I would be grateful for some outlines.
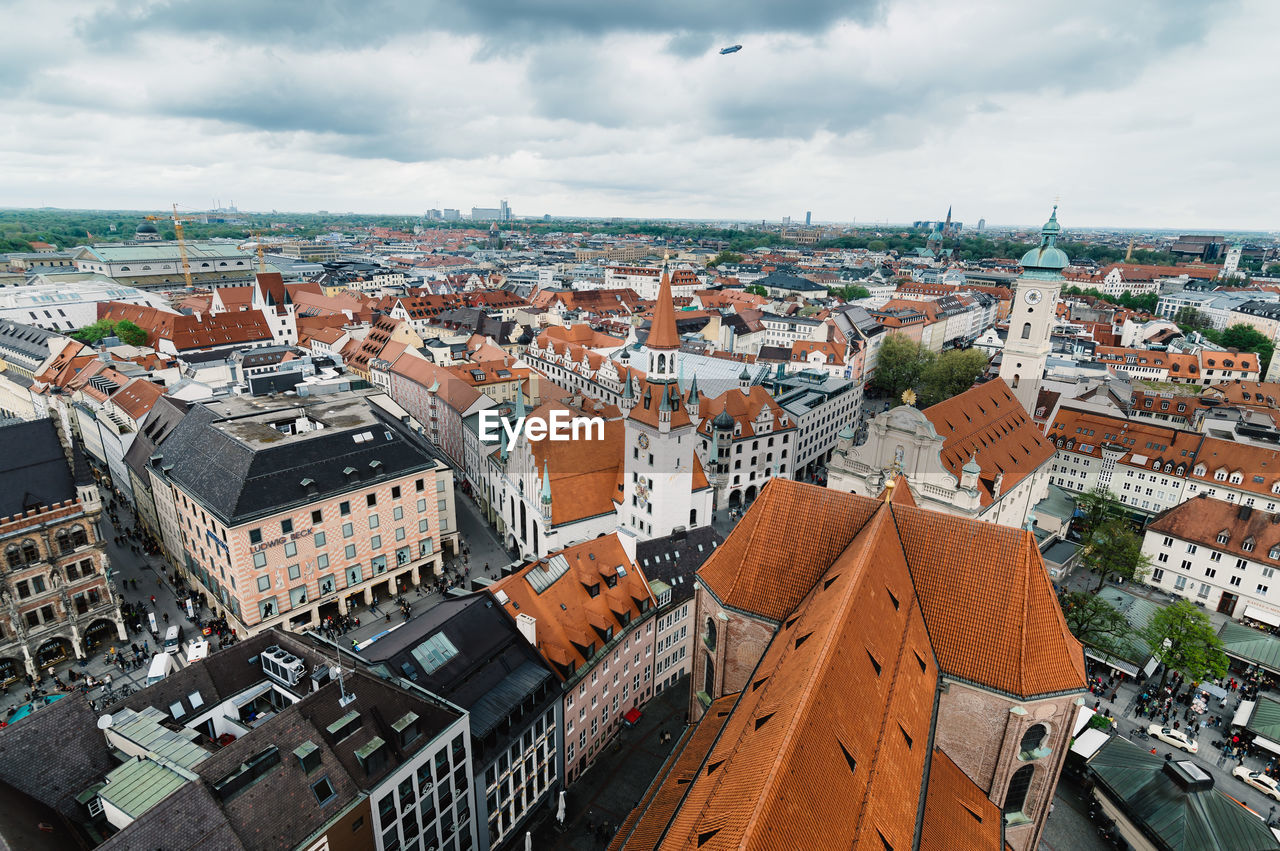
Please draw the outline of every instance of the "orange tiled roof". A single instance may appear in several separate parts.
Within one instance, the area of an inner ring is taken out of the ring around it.
[[[552,663],[552,668],[564,679],[589,661],[594,652],[607,642],[602,631],[612,627],[616,635],[656,603],[641,568],[630,561],[616,533],[571,546],[528,565],[488,587],[491,594],[506,593],[507,601],[504,606],[513,618],[522,613],[536,618],[536,647]],[[539,592],[528,577],[538,571],[555,572],[554,559],[563,559],[567,564],[564,572]],[[616,586],[608,587],[609,576],[616,577]],[[593,597],[588,589],[596,585],[598,593]]]
[[[979,477],[981,505],[989,505],[995,498],[995,478],[1002,475],[1001,492],[1007,492],[1053,457],[1056,449],[1041,433],[1038,427],[1009,389],[1003,379],[997,378],[921,411],[944,440],[941,456],[943,464],[959,480],[965,463],[974,455],[982,471]]]
[[[955,849],[1001,848],[1002,818],[1000,810],[954,761],[941,750],[934,748],[930,769],[919,846],[922,851],[951,851]]]
[[[1257,561],[1268,560],[1264,566],[1280,563],[1280,558],[1273,558],[1271,554],[1275,548],[1280,547],[1280,524],[1273,523],[1273,514],[1234,503],[1201,495],[1164,511],[1146,529],[1204,545],[1238,557]],[[1228,537],[1225,543],[1218,538],[1222,533]],[[1247,540],[1250,544],[1249,548],[1244,547]]]
[[[111,397],[112,402],[133,420],[140,423],[155,403],[164,393],[164,389],[150,380],[143,378],[135,378]]]
[[[665,849],[701,848],[705,851],[744,848],[910,848],[915,834],[920,787],[930,753],[926,745],[932,714],[932,699],[938,677],[921,608],[913,603],[911,574],[895,533],[891,506],[873,502],[879,508],[846,550],[830,563],[797,610],[776,633],[658,847]]]
[[[672,298],[670,277],[664,268],[650,330],[646,342],[647,347],[653,349],[674,349],[680,347],[680,338],[677,329]]]

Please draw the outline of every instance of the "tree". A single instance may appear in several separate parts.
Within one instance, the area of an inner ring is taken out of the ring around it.
[[[950,398],[969,389],[986,368],[988,361],[986,355],[979,349],[956,350],[945,351],[927,366],[921,378],[920,387],[920,406],[924,408]]]
[[[1099,595],[1081,592],[1066,592],[1060,600],[1066,622],[1073,635],[1084,644],[1112,653],[1120,650],[1132,633],[1132,628],[1123,614]]]
[[[743,255],[726,250],[724,250],[710,259],[707,263],[707,268],[713,268],[725,263],[741,263],[744,259]]]
[[[875,373],[873,381],[874,386],[893,397],[898,397],[904,391],[917,385],[934,358],[933,353],[903,334],[890,334],[881,346],[876,362]]]
[[[1222,642],[1215,633],[1208,615],[1188,600],[1182,600],[1158,611],[1152,617],[1143,635],[1151,647],[1153,656],[1166,667],[1161,676],[1160,687],[1164,686],[1169,670],[1177,670],[1190,680],[1199,682],[1209,678],[1221,677],[1226,673],[1228,665]]]
[[[1098,487],[1076,498],[1076,508],[1080,516],[1082,528],[1082,538],[1089,539],[1095,530],[1106,520],[1123,516],[1124,510],[1122,505],[1112,492],[1104,487]]]
[[[1142,551],[1142,539],[1125,520],[1115,517],[1106,519],[1090,533],[1083,546],[1082,564],[1100,577],[1095,593],[1102,588],[1108,578],[1114,576],[1137,582],[1143,581],[1150,568],[1150,560]]]
[[[117,337],[126,345],[142,346],[147,343],[148,333],[129,320],[114,321],[106,319],[101,319],[93,324],[72,332],[70,336],[81,342],[89,344],[95,344],[106,338],[113,336]]]
[[[851,301],[870,297],[870,291],[861,285],[848,285],[828,288],[828,293],[845,301]]]
[[[885,241],[877,239],[868,242],[866,246],[867,250],[874,253],[884,253],[887,249],[887,245]]]
[[[148,338],[147,332],[129,320],[121,320],[115,324],[114,333],[123,343],[133,346],[142,346],[146,345]]]
[[[768,296],[768,291],[764,286],[752,284],[745,288],[745,293],[766,297]]]

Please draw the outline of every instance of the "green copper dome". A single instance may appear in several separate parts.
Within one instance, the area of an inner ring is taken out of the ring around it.
[[[1042,228],[1042,238],[1039,246],[1030,250],[1022,257],[1020,264],[1026,271],[1059,272],[1070,264],[1066,253],[1056,247],[1056,241],[1061,231],[1061,227],[1056,218],[1056,204],[1050,218]]]
[[[856,434],[851,424],[845,426],[838,434],[838,438],[848,440],[855,440]]]

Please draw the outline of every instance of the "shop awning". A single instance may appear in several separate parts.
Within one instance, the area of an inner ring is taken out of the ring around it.
[[[1271,626],[1280,627],[1280,614],[1252,605],[1246,605],[1243,611],[1243,617],[1249,618]]]
[[[1139,671],[1138,666],[1100,651],[1093,650],[1092,648],[1086,648],[1085,655],[1112,668],[1112,669],[1123,672],[1129,676],[1134,677],[1138,675]]]
[[[1245,727],[1248,723],[1252,714],[1257,701],[1242,701],[1232,721],[1233,726]]]
[[[1224,689],[1212,683],[1202,683],[1196,688],[1200,691],[1202,691],[1220,700],[1225,700],[1228,696],[1228,692]]]
[[[1254,738],[1254,743],[1256,746],[1264,748],[1275,753],[1280,754],[1280,744],[1264,738],[1260,736]]]
[[[1081,730],[1086,726],[1095,714],[1093,710],[1086,706],[1079,706],[1072,733],[1073,737],[1080,735]]]
[[[1090,729],[1085,731],[1075,739],[1070,748],[1071,752],[1079,755],[1087,759],[1093,756],[1103,744],[1109,740],[1111,734],[1098,729]]]

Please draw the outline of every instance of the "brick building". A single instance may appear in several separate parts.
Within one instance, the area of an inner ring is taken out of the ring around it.
[[[1085,683],[1083,650],[1066,627],[1032,535],[1025,531],[918,509],[900,479],[882,501],[778,479],[766,486],[757,502],[699,572],[695,601],[696,646],[690,712],[696,723],[614,839],[613,848],[808,848],[1035,849],[1049,811]]]
[[[82,458],[69,459],[52,420],[43,419],[0,427],[0,444],[5,448],[0,460],[0,548],[4,553],[4,576],[0,591],[0,683],[36,675],[63,661],[85,657],[102,643],[126,639],[116,593],[107,577],[107,558],[96,526],[102,508],[98,490]]]
[[[316,397],[238,398],[194,406],[168,434],[150,459],[156,508],[162,527],[177,528],[184,571],[242,633],[274,626],[302,629],[318,625],[323,618],[393,597],[440,571],[444,553],[458,550],[451,470],[420,443],[416,435],[364,393],[343,393]]]

